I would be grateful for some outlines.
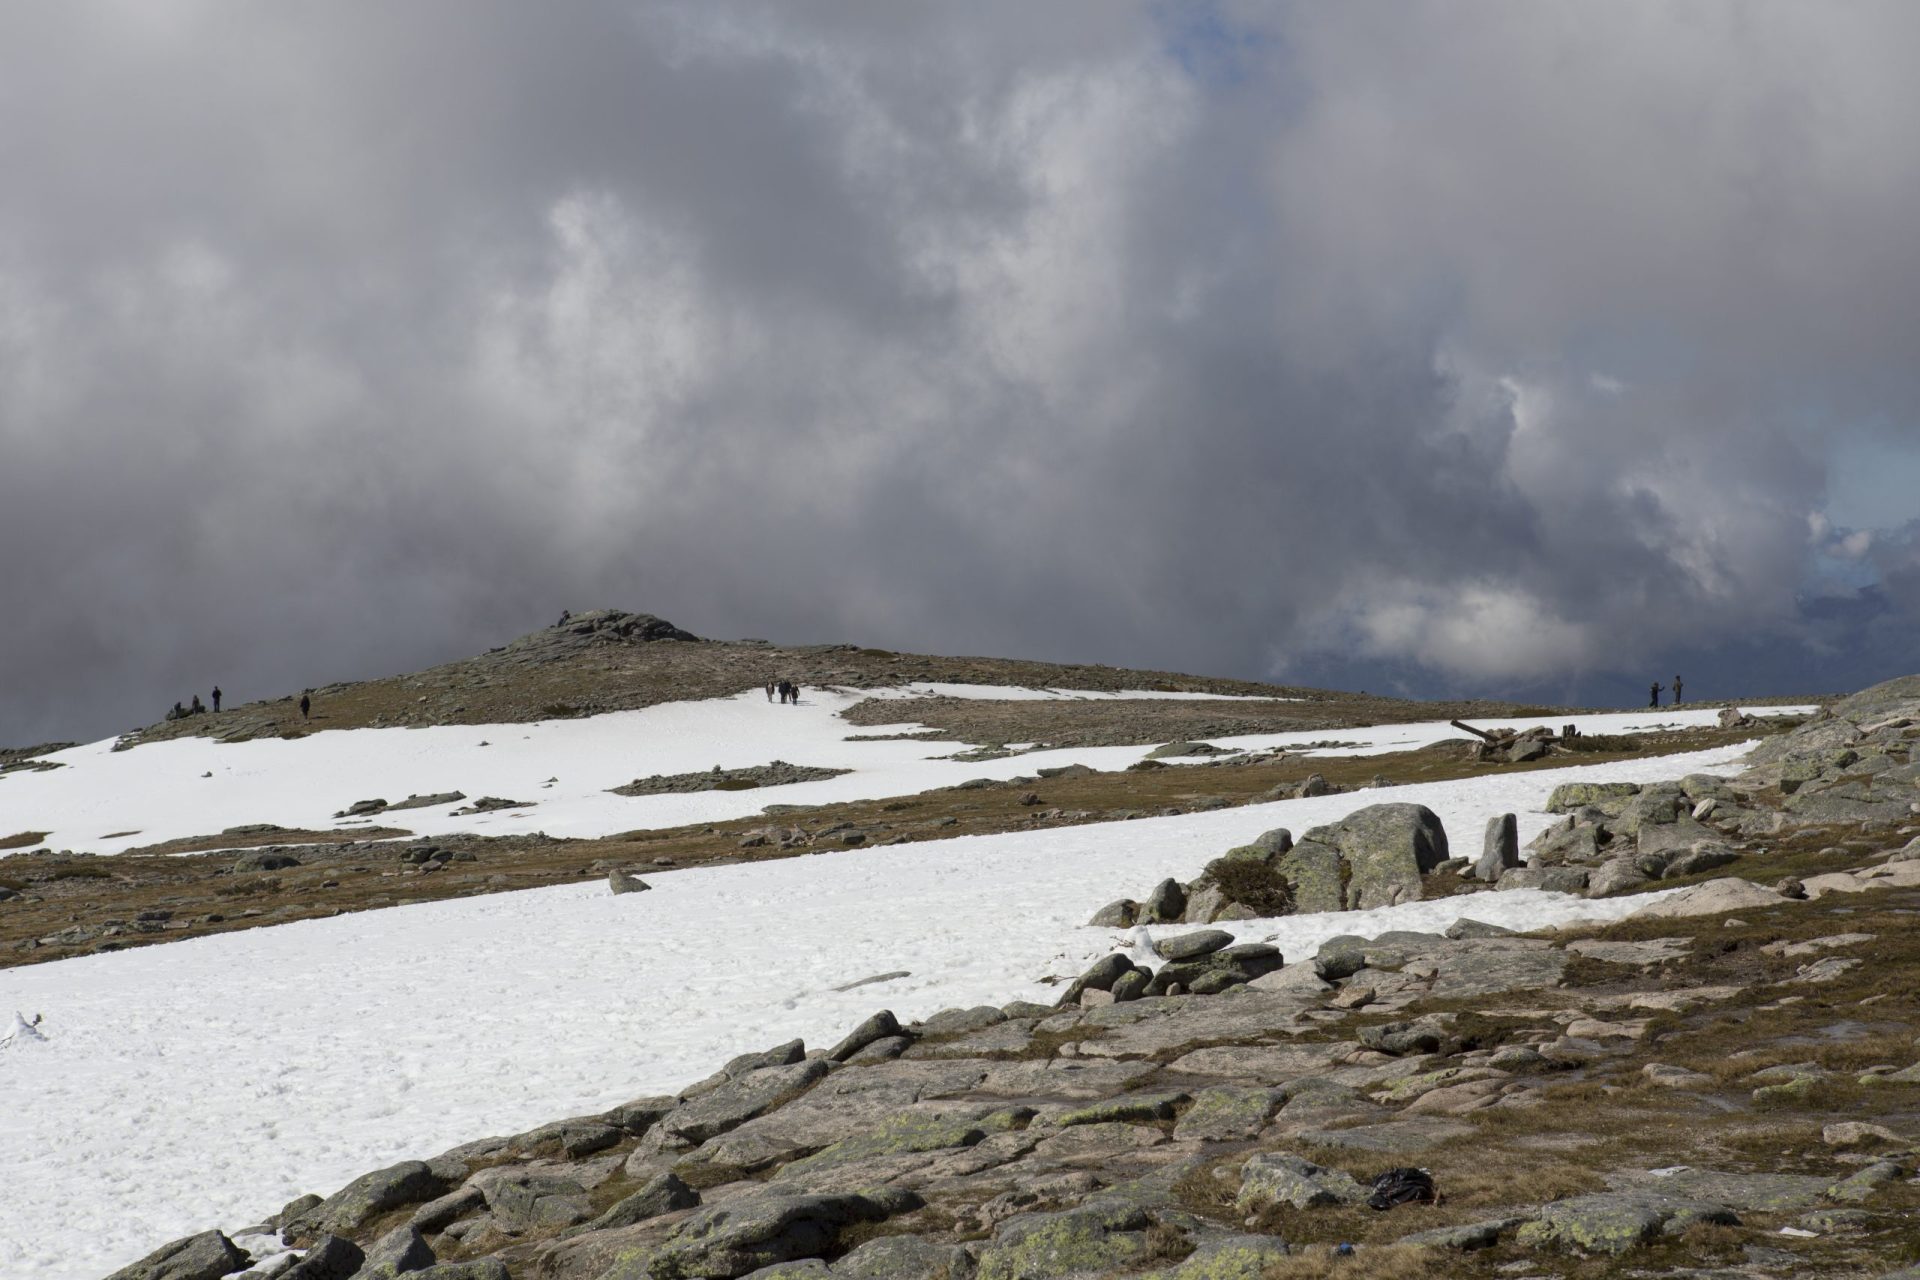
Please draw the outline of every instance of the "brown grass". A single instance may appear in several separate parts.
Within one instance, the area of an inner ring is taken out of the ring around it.
[[[33,847],[39,845],[45,841],[50,833],[45,831],[25,831],[0,839],[0,849],[13,849]]]

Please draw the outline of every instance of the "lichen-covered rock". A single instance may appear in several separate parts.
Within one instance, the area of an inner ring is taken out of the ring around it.
[[[217,1229],[171,1242],[136,1262],[114,1273],[107,1280],[216,1280],[244,1268],[250,1257]]]
[[[1271,1265],[1286,1258],[1290,1252],[1286,1242],[1276,1237],[1241,1233],[1210,1232],[1200,1237],[1195,1252],[1175,1266],[1146,1273],[1140,1280],[1262,1280]]]
[[[1156,1092],[1152,1093],[1123,1095],[1065,1112],[1054,1117],[1052,1123],[1060,1127],[1115,1122],[1147,1122],[1173,1119],[1177,1107],[1189,1100],[1190,1095],[1183,1092]]]
[[[669,1170],[657,1175],[642,1184],[640,1188],[612,1205],[589,1225],[589,1230],[605,1230],[629,1226],[677,1210],[695,1207],[700,1203],[700,1194]]]
[[[1186,890],[1176,879],[1168,878],[1158,884],[1141,904],[1139,917],[1142,922],[1175,923],[1182,919],[1186,905]]]
[[[895,1015],[889,1010],[882,1010],[865,1020],[827,1053],[828,1060],[844,1062],[876,1041],[898,1036],[901,1030]]]
[[[1156,1221],[1143,1207],[1128,1203],[1096,1202],[1060,1212],[1024,1214],[1003,1221],[979,1256],[978,1280],[1043,1280],[1082,1273],[1100,1274],[1131,1269],[1149,1260],[1156,1248],[1148,1233]]]
[[[286,1270],[279,1273],[279,1280],[351,1280],[366,1258],[363,1251],[350,1240],[330,1234],[319,1238],[298,1261]]]
[[[1664,1235],[1677,1235],[1696,1224],[1740,1225],[1737,1215],[1723,1204],[1645,1193],[1602,1193],[1575,1197],[1542,1206],[1536,1219],[1519,1228],[1517,1242],[1531,1248],[1552,1247],[1588,1253],[1619,1255]]]
[[[1368,806],[1351,814],[1337,824],[1308,831],[1305,841],[1334,846],[1346,865],[1345,909],[1367,910],[1422,898],[1422,877],[1449,859],[1447,836],[1439,817],[1427,806],[1403,803]]]
[[[547,1227],[562,1227],[585,1221],[593,1215],[585,1187],[573,1180],[552,1174],[527,1172],[489,1182],[485,1190],[488,1206],[494,1218],[510,1231],[523,1231]]]
[[[327,1234],[348,1235],[356,1233],[376,1216],[397,1208],[432,1200],[447,1191],[446,1182],[423,1161],[407,1161],[363,1175],[283,1227],[283,1231],[295,1244],[310,1241]]]
[[[1484,838],[1482,854],[1473,867],[1475,878],[1487,883],[1494,883],[1504,871],[1520,865],[1517,819],[1513,813],[1504,813],[1489,819]]]
[[[1339,849],[1309,836],[1271,864],[1292,888],[1296,911],[1304,914],[1346,910],[1346,869]]]
[[[353,1274],[352,1280],[395,1280],[403,1274],[417,1272],[434,1264],[438,1259],[418,1229],[409,1225],[403,1225],[389,1232],[367,1248],[360,1269]]]
[[[743,1196],[698,1211],[679,1224],[657,1248],[640,1248],[616,1261],[600,1280],[727,1280],[767,1266],[817,1256],[829,1249],[842,1229],[856,1223],[873,1222],[920,1207],[918,1196],[891,1189],[864,1194],[812,1195],[759,1194]]]
[[[825,1060],[811,1059],[790,1065],[754,1070],[673,1111],[658,1124],[668,1137],[696,1146],[780,1105],[818,1082],[829,1070]]]
[[[1237,1141],[1253,1138],[1264,1128],[1284,1099],[1284,1093],[1278,1089],[1231,1086],[1215,1086],[1201,1091],[1194,1096],[1192,1105],[1181,1117],[1173,1132],[1176,1141]]]
[[[1571,782],[1558,785],[1551,794],[1546,806],[1549,813],[1566,814],[1590,807],[1617,813],[1630,798],[1638,794],[1641,788],[1639,784],[1627,782]]]
[[[1141,905],[1131,899],[1124,898],[1108,904],[1095,913],[1088,921],[1088,927],[1129,928],[1137,922]]]
[[[831,1273],[838,1280],[904,1280],[907,1276],[919,1280],[971,1280],[975,1273],[974,1260],[959,1246],[938,1244],[912,1235],[895,1235],[871,1240],[849,1252],[831,1267]]]
[[[1286,1204],[1296,1209],[1364,1203],[1367,1191],[1345,1172],[1324,1167],[1302,1157],[1288,1153],[1264,1153],[1250,1158],[1243,1167],[1241,1184],[1235,1203],[1238,1210],[1249,1213],[1274,1204]]]

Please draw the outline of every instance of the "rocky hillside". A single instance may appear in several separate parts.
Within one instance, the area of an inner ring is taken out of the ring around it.
[[[975,742],[1046,740],[1061,745],[1167,742],[1172,739],[1518,712],[1508,704],[1482,702],[1435,704],[1158,671],[1003,659],[907,654],[846,644],[786,647],[755,641],[705,640],[652,615],[598,609],[576,615],[481,655],[412,674],[313,689],[311,720],[301,719],[297,693],[155,724],[123,739],[126,745],[195,734],[232,742],[342,728],[525,722],[641,708],[673,701],[730,696],[784,677],[807,687],[877,688],[931,682],[1105,691],[1141,689],[1295,699],[1283,706],[1143,702],[1116,704],[976,703],[944,698],[888,704],[854,723],[923,720]]]
[[[1224,1278],[1494,1276],[1920,1277],[1920,942],[1910,924],[1920,907],[1920,679],[1870,689],[1766,747],[1753,771],[1693,805],[1685,844],[1750,842],[1704,877],[1608,928],[1525,938],[1464,919],[1445,933],[1337,938],[1300,957],[1201,928],[1108,957],[1061,991],[1058,1004],[953,1009],[907,1027],[883,1010],[828,1047],[786,1043],[727,1062],[697,1086],[371,1172],[325,1198],[306,1196],[235,1240],[213,1230],[166,1246],[113,1280],[211,1280],[242,1273],[283,1241],[302,1253],[281,1276],[296,1280],[413,1274],[424,1280],[668,1280],[751,1276]],[[1333,828],[1257,842],[1236,859],[1270,866],[1311,845],[1356,906],[1423,893],[1453,852],[1421,814],[1362,812]],[[1641,854],[1642,833],[1679,824],[1679,789],[1565,798],[1570,817],[1608,864]],[[1496,821],[1472,866],[1512,877],[1510,828]]]

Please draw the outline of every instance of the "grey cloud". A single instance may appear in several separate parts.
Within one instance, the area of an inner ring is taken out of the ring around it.
[[[1851,682],[1911,659],[1886,637],[1917,614],[1909,533],[1885,533],[1868,582],[1822,583],[1811,527],[1833,438],[1920,422],[1915,244],[1920,158],[1904,140],[1920,19],[1905,5],[1530,6],[799,5],[708,2],[534,9],[505,4],[31,7],[0,55],[0,642],[0,741],[116,731],[215,681],[244,697],[448,658],[589,603],[649,608],[699,631],[1158,664],[1389,687],[1623,696],[1681,658],[1777,684],[1806,669]]]

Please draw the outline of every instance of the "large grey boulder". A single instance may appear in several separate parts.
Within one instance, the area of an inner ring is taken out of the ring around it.
[[[1618,813],[1628,800],[1640,791],[1640,785],[1628,782],[1605,783],[1587,782],[1572,782],[1559,785],[1551,794],[1546,807],[1550,813],[1568,814],[1584,808],[1596,808],[1611,813]]]
[[[250,1257],[217,1229],[170,1242],[138,1261],[114,1273],[107,1280],[215,1280],[246,1268]]]
[[[1168,878],[1158,884],[1141,905],[1139,915],[1140,921],[1172,923],[1181,921],[1186,905],[1186,893],[1184,887],[1176,880]]]
[[[820,1255],[830,1249],[843,1229],[858,1223],[875,1222],[921,1207],[919,1198],[908,1192],[885,1189],[865,1194],[811,1195],[746,1195],[697,1211],[676,1227],[658,1249],[624,1259],[602,1275],[601,1280],[729,1280],[763,1267]]]
[[[366,1250],[360,1269],[353,1274],[352,1280],[396,1280],[400,1275],[417,1272],[434,1264],[438,1259],[419,1229],[404,1224],[387,1233]]]
[[[979,1256],[978,1280],[1044,1280],[1049,1277],[1127,1273],[1144,1264],[1157,1250],[1150,1233],[1157,1220],[1138,1204],[1102,1199],[1060,1212],[1021,1214],[1001,1222]]]
[[[1302,1157],[1288,1153],[1264,1153],[1250,1158],[1242,1168],[1242,1180],[1235,1204],[1238,1211],[1251,1213],[1274,1204],[1286,1204],[1298,1209],[1363,1203],[1368,1193],[1349,1174],[1324,1167]]]
[[[1346,910],[1345,876],[1342,857],[1338,848],[1313,838],[1310,832],[1308,837],[1278,858],[1273,865],[1292,887],[1296,912],[1304,914]]]
[[[1483,843],[1483,852],[1474,867],[1475,878],[1487,883],[1494,883],[1506,869],[1521,865],[1516,814],[1506,813],[1489,819]]]
[[[672,1211],[694,1207],[700,1203],[700,1194],[672,1172],[663,1172],[648,1180],[636,1191],[618,1201],[592,1222],[589,1229],[597,1231],[629,1226]]]
[[[441,1263],[410,1273],[410,1280],[513,1280],[506,1265],[497,1258],[483,1258],[465,1262]]]
[[[593,1216],[586,1189],[577,1182],[555,1174],[528,1172],[490,1182],[484,1188],[488,1206],[494,1218],[507,1230],[519,1232],[546,1227],[562,1227],[585,1221]]]
[[[322,1237],[310,1247],[303,1257],[286,1270],[279,1273],[278,1280],[350,1280],[360,1268],[366,1258],[364,1252],[350,1240],[330,1234]]]
[[[805,1091],[825,1076],[829,1069],[825,1059],[810,1059],[792,1065],[761,1068],[727,1082],[670,1113],[658,1124],[665,1137],[696,1146],[772,1109]]]
[[[1339,823],[1309,831],[1294,851],[1281,860],[1284,864],[1309,845],[1329,846],[1337,850],[1345,871],[1344,909],[1363,910],[1419,900],[1422,896],[1422,877],[1449,858],[1447,837],[1438,815],[1423,805],[1401,803],[1369,806],[1352,813]]]
[[[1153,944],[1155,952],[1164,959],[1174,961],[1195,959],[1232,945],[1234,938],[1232,934],[1222,930],[1197,930],[1160,939]]]
[[[1585,1253],[1617,1255],[1646,1244],[1663,1235],[1675,1236],[1698,1224],[1739,1225],[1739,1217],[1724,1205],[1681,1197],[1629,1192],[1585,1195],[1546,1204],[1539,1211],[1539,1217],[1519,1229],[1517,1240],[1527,1247],[1555,1247]]]
[[[827,1059],[843,1063],[877,1041],[899,1036],[901,1032],[896,1016],[889,1010],[881,1010],[864,1021],[827,1053]]]
[[[447,1182],[422,1161],[407,1161],[363,1175],[283,1227],[283,1231],[291,1242],[302,1243],[327,1234],[350,1235],[361,1230],[372,1219],[391,1210],[432,1200],[447,1191]]]
[[[975,1265],[971,1256],[960,1246],[938,1244],[913,1235],[896,1235],[877,1238],[859,1246],[832,1265],[831,1274],[839,1280],[902,1280],[907,1276],[918,1280],[971,1280],[975,1273]]]

